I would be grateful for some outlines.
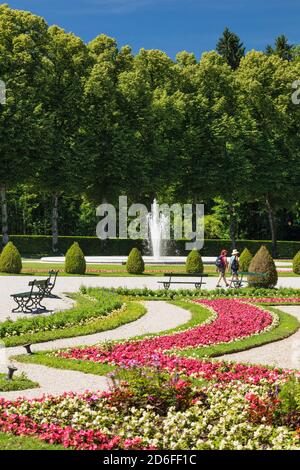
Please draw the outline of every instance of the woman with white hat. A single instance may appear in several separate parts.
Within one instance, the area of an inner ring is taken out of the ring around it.
[[[230,260],[230,267],[232,275],[231,284],[232,286],[232,282],[234,285],[239,280],[238,276],[239,264],[239,254],[238,250],[234,249],[232,252]]]

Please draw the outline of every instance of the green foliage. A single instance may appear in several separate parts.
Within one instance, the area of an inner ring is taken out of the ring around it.
[[[158,414],[162,416],[166,416],[170,407],[174,407],[178,411],[185,411],[192,403],[193,399],[200,398],[204,401],[206,397],[204,393],[199,390],[193,389],[193,383],[188,379],[184,381],[174,374],[170,375],[167,371],[160,370],[158,362],[157,368],[148,368],[118,369],[110,375],[115,391],[112,405],[123,411],[130,409],[133,407],[139,408],[145,408],[149,405],[153,406]]]
[[[143,240],[119,239],[109,239],[104,241],[100,240],[96,237],[74,236],[59,236],[59,251],[65,254],[71,244],[75,242],[79,243],[86,256],[102,256],[106,255],[125,256],[136,246],[141,252],[143,248]],[[22,256],[51,256],[52,252],[51,244],[52,240],[51,236],[37,235],[11,235],[10,239],[18,248]],[[223,248],[230,251],[232,247],[230,239],[206,239],[202,250],[201,251],[202,256],[216,256]],[[281,259],[292,259],[300,249],[300,241],[277,241],[278,255]],[[271,251],[271,242],[266,240],[253,240],[241,239],[236,242],[237,248],[241,253],[246,245],[252,253],[256,252],[263,243]],[[187,255],[185,248],[186,239],[174,240],[174,250],[173,254],[177,253],[182,256]]]
[[[69,249],[66,254],[65,261],[65,272],[69,274],[85,274],[86,270],[86,263],[84,255],[78,243],[74,242],[72,246]]]
[[[39,384],[28,379],[26,375],[24,374],[18,375],[14,374],[13,379],[8,381],[7,379],[6,381],[6,375],[0,374],[0,392],[5,392],[23,390],[29,389],[36,388],[40,385]]]
[[[239,37],[235,33],[231,32],[228,28],[225,28],[222,36],[219,40],[216,47],[217,52],[222,56],[223,56],[226,61],[234,70],[238,68],[241,60],[245,53],[245,48],[241,42]]]
[[[294,256],[293,261],[293,272],[297,274],[300,274],[300,251]]]
[[[141,253],[137,248],[133,248],[130,253],[127,260],[126,267],[128,273],[133,274],[141,274],[144,272],[144,268],[145,268],[143,259]]]
[[[245,272],[249,270],[249,267],[253,257],[251,253],[248,249],[249,248],[245,248],[241,254],[239,259],[240,271],[244,271]]]
[[[268,250],[265,246],[261,246],[261,247],[252,260],[249,267],[249,272],[255,272],[264,273],[266,277],[259,277],[251,276],[248,280],[249,286],[256,287],[265,287],[272,288],[276,286],[278,280],[278,276],[275,264],[273,259]]]
[[[9,242],[4,248],[1,254],[0,261],[0,272],[7,273],[15,274],[19,274],[21,272],[22,268],[22,261],[21,256],[18,250],[12,242]]]
[[[186,272],[190,274],[203,273],[203,264],[201,256],[198,250],[197,249],[193,249],[189,254],[187,257],[186,262]]]
[[[280,411],[284,413],[288,413],[298,411],[300,411],[300,380],[294,377],[291,377],[281,388],[278,398],[280,399]]]
[[[218,217],[214,214],[210,215],[205,215],[204,219],[205,233],[205,238],[208,239],[219,239],[224,238],[225,234],[225,228],[223,223],[220,219],[216,218]]]
[[[21,336],[28,333],[33,334],[36,332],[41,332],[62,329],[68,327],[79,325],[83,325],[94,318],[104,317],[114,310],[120,309],[123,303],[119,296],[115,292],[110,292],[104,289],[92,289],[86,289],[86,292],[75,296],[76,304],[73,308],[65,311],[56,312],[50,316],[38,316],[30,318],[20,318],[16,321],[8,320],[0,323],[0,338],[4,339],[13,336]]]
[[[110,289],[120,295],[124,295],[130,298],[146,298],[180,300],[185,297],[188,298],[198,298],[213,299],[217,297],[220,298],[237,298],[242,297],[259,299],[260,297],[265,298],[300,298],[300,289],[288,288],[271,289],[269,288],[256,287],[246,288],[218,289],[210,291],[206,290],[190,289],[166,290],[165,289],[159,290],[153,290],[146,288],[142,288],[131,289],[121,287]]]

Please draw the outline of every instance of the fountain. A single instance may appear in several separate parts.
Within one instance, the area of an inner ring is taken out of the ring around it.
[[[167,217],[159,211],[159,206],[155,198],[151,207],[151,211],[147,217],[148,225],[148,242],[150,245],[152,251],[153,261],[159,261],[163,255],[163,241],[166,234],[167,229],[169,221],[168,217]]]
[[[169,233],[169,217],[160,212],[158,203],[155,198],[151,206],[151,211],[147,216],[147,220],[148,228],[147,226],[148,237],[146,241],[151,252],[151,256],[143,256],[146,265],[180,265],[184,264],[186,260],[186,256],[166,256],[166,243]],[[121,264],[127,262],[127,256],[117,256],[112,255],[108,256],[85,256],[87,264]],[[45,257],[40,260],[49,263],[64,263],[64,257]],[[215,260],[215,257],[207,257],[202,259],[205,264],[213,264]]]

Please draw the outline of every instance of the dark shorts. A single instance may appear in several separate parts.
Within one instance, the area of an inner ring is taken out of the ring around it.
[[[238,276],[238,272],[239,271],[235,270],[230,271],[232,272],[232,275]]]
[[[218,267],[218,272],[223,275],[225,275],[225,267],[220,268],[222,267]]]

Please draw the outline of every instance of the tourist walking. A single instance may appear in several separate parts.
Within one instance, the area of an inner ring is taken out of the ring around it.
[[[239,265],[239,254],[238,250],[234,249],[232,252],[231,257],[229,262],[229,266],[231,271],[232,277],[231,281],[231,285],[234,284],[234,285],[238,284],[239,279],[238,275]]]
[[[222,287],[220,283],[223,279],[226,287],[230,287],[229,283],[228,283],[225,275],[228,267],[227,253],[228,254],[227,250],[222,250],[215,263],[217,268],[217,273],[218,271],[220,275],[216,287]]]

